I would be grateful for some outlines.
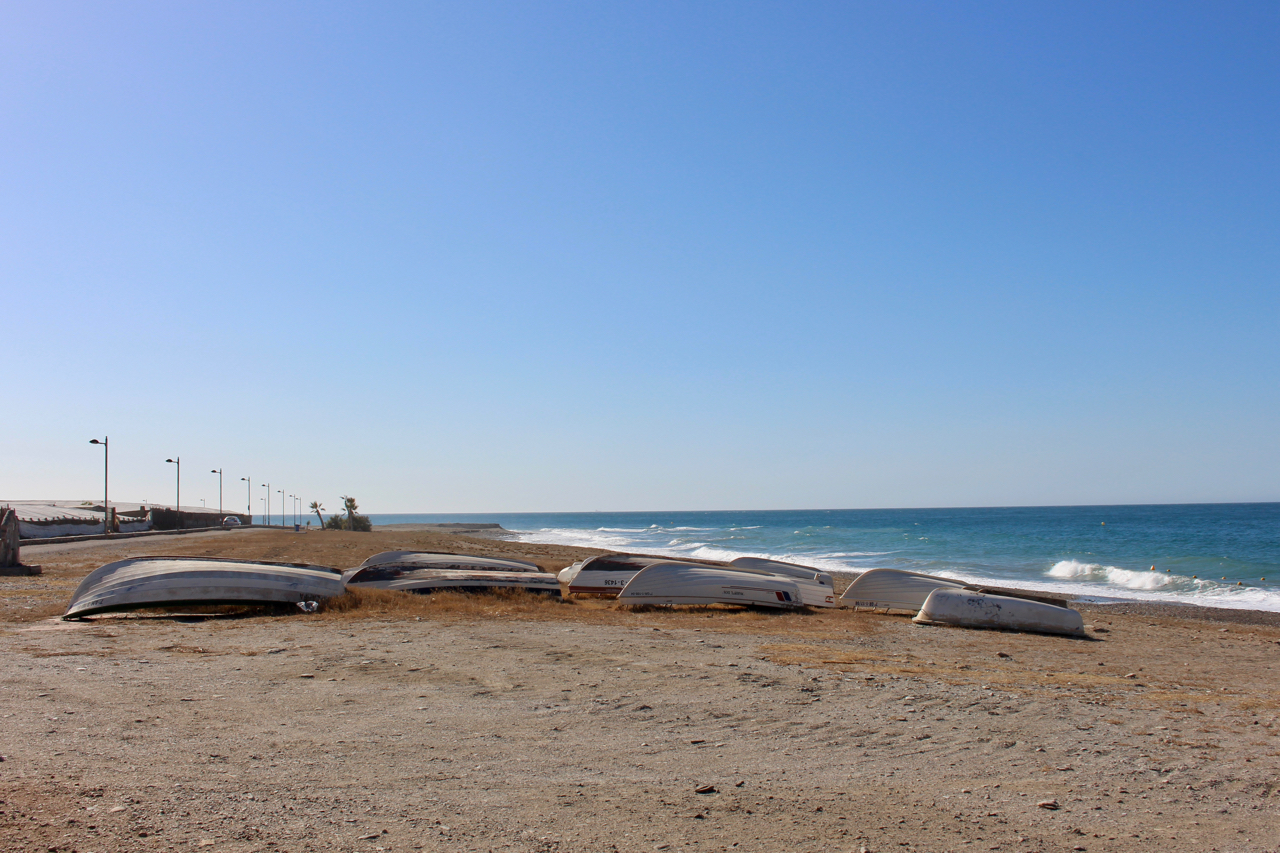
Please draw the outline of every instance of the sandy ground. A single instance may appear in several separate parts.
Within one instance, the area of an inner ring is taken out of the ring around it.
[[[250,531],[23,549],[45,575],[0,578],[0,848],[7,851],[292,850],[732,851],[1129,851],[1279,849],[1280,627],[1214,620],[1214,613],[1086,610],[1090,640],[915,626],[905,617],[834,611],[788,614],[720,609],[632,612],[601,602],[555,603],[518,596],[382,598],[354,610],[231,618],[107,617],[72,624],[54,620],[80,578],[98,564],[134,553],[212,554],[352,565],[376,551],[405,547],[516,556],[558,570],[585,551],[416,531],[291,533]]]

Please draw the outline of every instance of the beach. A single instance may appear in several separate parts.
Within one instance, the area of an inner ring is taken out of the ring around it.
[[[529,560],[552,572],[596,550],[410,527],[372,532],[248,530],[22,548],[25,562],[41,564],[43,575],[0,578],[4,713],[0,845],[7,850],[445,851],[884,850],[1116,851],[1169,849],[1262,851],[1278,849],[1280,627],[1274,613],[1154,604],[1081,605],[1089,639],[917,626],[906,616],[821,609],[802,614],[720,609],[628,610],[600,601],[558,603],[518,596],[379,598],[353,610],[226,618],[113,616],[72,623],[56,619],[81,577],[103,562],[141,554],[212,555],[350,566],[379,551],[401,549],[453,551]]]

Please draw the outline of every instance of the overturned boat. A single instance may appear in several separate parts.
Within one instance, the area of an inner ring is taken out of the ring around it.
[[[729,568],[674,562],[657,562],[635,574],[618,595],[618,602],[628,604],[705,604],[724,603],[782,608],[803,608],[801,592],[791,579],[767,572],[738,568]]]
[[[629,554],[607,554],[590,557],[560,571],[558,578],[570,594],[617,596],[632,578],[643,569],[659,563],[677,563],[685,565],[714,565],[709,563],[683,561],[660,556]],[[719,564],[722,569],[726,564]]]
[[[763,558],[751,557],[739,557],[730,562],[731,567],[764,571],[791,579],[799,588],[805,605],[819,607],[833,607],[837,606],[832,575],[810,567]]]
[[[1034,600],[961,589],[937,588],[930,593],[916,617],[912,621],[921,624],[1009,630],[1077,636],[1084,636],[1083,618],[1079,612],[1070,608]]]
[[[968,588],[964,582],[952,579],[893,569],[870,569],[855,579],[839,598],[839,605],[856,609],[875,609],[919,611],[925,601],[934,590],[939,588],[962,589]]]
[[[393,565],[441,571],[494,571],[540,573],[541,569],[535,564],[525,561],[460,554],[412,551],[388,551],[371,556],[361,564],[361,568],[382,565]]]
[[[206,557],[176,557],[151,556],[127,559],[107,564],[91,572],[75,590],[63,619],[74,619],[97,613],[143,608],[223,604],[288,604],[313,603],[343,593],[342,575],[337,569],[306,564],[251,561]]]
[[[352,569],[342,576],[347,587],[395,590],[420,594],[428,594],[439,591],[470,592],[484,592],[498,590],[518,590],[561,597],[561,589],[556,576],[536,569],[508,571],[424,566],[411,563],[384,563]]]

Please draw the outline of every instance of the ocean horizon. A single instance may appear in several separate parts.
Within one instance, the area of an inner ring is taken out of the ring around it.
[[[739,556],[757,556],[797,563],[832,572],[860,572],[873,568],[893,568],[946,576],[976,583],[1066,593],[1094,601],[1141,600],[1280,612],[1280,502],[1247,503],[888,509],[757,510],[521,513],[372,513],[373,524],[474,522],[499,524],[520,541],[589,547],[691,558],[729,560]]]

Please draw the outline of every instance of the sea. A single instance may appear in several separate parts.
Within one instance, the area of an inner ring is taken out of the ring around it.
[[[988,508],[457,514],[371,514],[373,524],[473,522],[496,522],[520,541],[603,548],[617,551],[719,560],[745,556],[773,558],[831,572],[859,572],[874,568],[893,568],[945,576],[981,584],[1067,593],[1097,602],[1139,600],[1280,612],[1280,503]]]

